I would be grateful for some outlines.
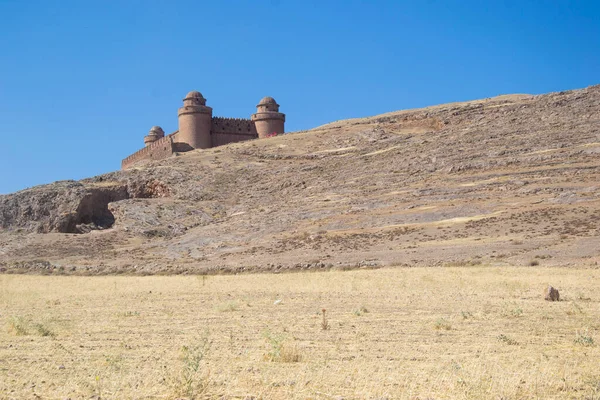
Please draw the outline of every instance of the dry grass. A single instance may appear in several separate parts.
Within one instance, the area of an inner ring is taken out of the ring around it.
[[[0,398],[15,399],[28,398],[75,399],[99,396],[103,399],[152,398],[241,398],[288,399],[320,398],[477,399],[568,398],[597,399],[600,395],[600,293],[598,289],[600,271],[587,269],[475,267],[391,269],[368,271],[198,277],[76,277],[0,276]],[[564,301],[544,302],[542,293],[549,283],[558,288]],[[322,329],[324,308],[329,329]]]

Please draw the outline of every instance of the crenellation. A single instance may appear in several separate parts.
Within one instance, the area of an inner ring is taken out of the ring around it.
[[[232,133],[251,135],[256,135],[253,122],[249,119],[235,118],[213,117],[212,122],[211,134]]]
[[[122,168],[126,169],[143,160],[159,160],[170,156],[174,153],[190,151],[196,149],[206,149],[231,143],[266,137],[284,133],[285,114],[279,113],[279,106],[272,97],[264,97],[257,106],[257,112],[248,119],[242,118],[212,117],[212,108],[206,105],[206,100],[199,91],[190,91],[183,100],[183,106],[178,110],[179,129],[167,135],[159,126],[154,126],[144,138],[145,147],[122,160]]]
[[[171,136],[166,136],[149,144],[143,148],[122,160],[122,168],[125,169],[133,164],[143,160],[158,160],[166,158],[173,154],[173,141]]]

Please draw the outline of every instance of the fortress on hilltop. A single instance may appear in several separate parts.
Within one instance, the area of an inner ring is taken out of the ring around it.
[[[179,130],[165,136],[163,129],[158,126],[153,126],[144,138],[145,147],[122,160],[122,169],[126,169],[143,160],[158,160],[166,158],[175,153],[188,151],[196,149],[206,149],[230,143],[271,136],[284,133],[285,114],[279,112],[279,104],[271,97],[264,97],[257,106],[257,112],[248,119],[213,117],[212,108],[206,105],[206,100],[199,91],[190,91],[183,100],[183,107],[179,108],[178,113]]]

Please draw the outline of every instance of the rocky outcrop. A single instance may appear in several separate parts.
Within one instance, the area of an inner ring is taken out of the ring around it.
[[[25,190],[10,195],[0,196],[0,227],[11,230],[20,229],[30,232],[44,233],[51,232],[76,233],[82,232],[81,225],[90,225],[100,228],[109,228],[114,222],[114,217],[108,209],[108,203],[129,198],[126,186],[118,183],[99,186],[90,186],[74,181],[62,181]]]
[[[132,198],[146,198],[167,197],[171,194],[168,186],[161,182],[154,180],[146,180],[108,181],[99,178],[85,183],[74,181],[61,181],[24,190],[10,195],[0,196],[0,228],[10,230],[22,230],[27,232],[46,233],[50,232],[73,233],[86,233],[95,229],[105,229],[110,227],[115,223],[115,218],[108,205],[110,203]]]

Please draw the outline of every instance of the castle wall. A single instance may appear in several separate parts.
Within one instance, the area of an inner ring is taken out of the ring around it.
[[[262,99],[257,107],[257,113],[252,114],[250,119],[213,117],[211,107],[206,106],[206,100],[199,91],[190,91],[183,100],[183,107],[178,109],[178,120],[179,130],[163,137],[164,131],[159,126],[154,126],[144,138],[145,147],[122,160],[122,169],[126,169],[141,161],[160,160],[168,157],[176,153],[181,153],[197,149],[206,149],[237,142],[245,141],[269,136],[274,133],[279,134],[284,133],[285,114],[278,112],[279,106],[272,97],[266,97]]]
[[[174,150],[172,135],[161,138],[122,160],[122,169],[126,169],[138,162],[144,160],[160,160],[168,157],[172,155]]]
[[[258,135],[256,131],[255,124],[249,119],[232,118],[212,117],[211,140],[212,147],[258,138]]]

